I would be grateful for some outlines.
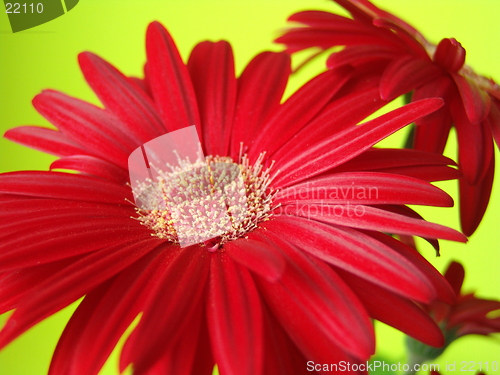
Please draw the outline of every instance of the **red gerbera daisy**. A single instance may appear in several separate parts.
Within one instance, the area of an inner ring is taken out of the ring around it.
[[[500,87],[492,80],[476,74],[465,62],[466,51],[457,40],[450,38],[443,39],[437,46],[429,42],[416,29],[392,14],[378,8],[367,0],[333,0],[352,14],[352,19],[322,11],[306,11],[294,14],[288,19],[308,26],[290,29],[276,41],[285,44],[291,53],[313,47],[319,47],[322,51],[335,46],[345,46],[342,50],[329,55],[327,66],[331,69],[343,69],[347,66],[355,67],[359,74],[371,73],[381,77],[379,88],[381,99],[392,100],[405,93],[413,92],[411,101],[432,97],[442,97],[446,104],[432,115],[418,118],[412,148],[439,153],[443,152],[451,127],[455,127],[458,139],[458,163],[463,176],[459,181],[461,223],[463,232],[467,235],[473,234],[482,219],[490,197],[494,171],[494,154],[493,137],[500,147]]]
[[[410,356],[415,363],[422,363],[426,361],[434,359],[441,355],[452,342],[463,336],[473,334],[488,336],[494,333],[500,332],[500,318],[497,313],[500,312],[500,301],[483,299],[477,297],[472,293],[463,294],[461,290],[465,274],[463,266],[457,262],[452,262],[445,272],[445,277],[455,292],[456,297],[454,303],[448,303],[441,301],[434,301],[423,307],[441,328],[445,338],[445,344],[440,348],[432,348],[409,337],[407,341]]]
[[[1,235],[0,268],[1,312],[15,310],[0,334],[0,346],[5,346],[29,327],[85,295],[62,335],[50,366],[50,374],[97,374],[121,336],[139,314],[141,319],[127,340],[121,355],[121,369],[133,364],[134,374],[211,374],[215,362],[222,374],[306,374],[306,359],[323,363],[366,360],[375,350],[371,318],[379,319],[430,345],[439,346],[444,342],[439,328],[413,301],[427,303],[437,298],[451,302],[453,294],[445,279],[415,251],[385,233],[465,241],[465,236],[454,230],[424,221],[404,204],[452,206],[451,197],[426,181],[457,177],[451,159],[415,150],[375,150],[372,145],[407,124],[442,107],[442,99],[424,99],[357,126],[360,121],[385,103],[374,97],[375,82],[348,81],[350,71],[322,73],[280,104],[291,69],[288,54],[265,52],[254,58],[239,78],[235,78],[232,51],[227,42],[197,44],[185,65],[168,33],[159,23],[152,23],[146,36],[147,58],[144,80],[129,78],[92,53],[82,53],[79,59],[84,76],[104,105],[103,109],[55,91],[43,91],[32,103],[58,130],[28,126],[7,131],[7,138],[59,156],[50,169],[70,169],[81,173],[30,171],[6,173],[0,176]],[[127,171],[127,156],[147,141],[195,124],[209,165],[215,162],[238,167],[245,183],[239,194],[250,202],[242,213],[249,226],[233,228],[208,242],[181,248],[175,230],[161,212],[134,207]]]
[[[447,304],[436,300],[426,307],[426,309],[437,323],[442,327],[448,340],[447,344],[463,336],[471,334],[485,335],[500,332],[500,316],[493,317],[491,313],[500,312],[500,301],[483,299],[476,297],[474,293],[470,293],[464,294],[461,290],[465,274],[463,266],[457,262],[452,262],[445,273],[445,277],[453,288],[457,296],[454,304]]]

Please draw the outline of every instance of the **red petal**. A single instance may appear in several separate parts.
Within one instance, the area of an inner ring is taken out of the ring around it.
[[[188,68],[197,98],[202,124],[203,136],[203,144],[208,155],[227,155],[229,148],[229,142],[234,114],[236,98],[236,83],[233,53],[229,43],[222,41],[215,43],[206,41],[199,44],[193,49],[188,62]]]
[[[488,116],[486,120],[490,128],[498,148],[500,149],[500,103],[496,100],[494,100],[490,108],[490,111]]]
[[[68,324],[60,339],[52,361],[50,374],[74,374],[89,375],[97,374],[127,328],[141,310],[144,300],[148,296],[148,292],[157,280],[160,272],[165,264],[158,255],[169,250],[161,248],[151,252],[127,269],[121,272],[106,288],[100,299],[96,301],[94,291],[87,295],[78,308]],[[87,360],[92,357],[92,361]]]
[[[78,154],[89,154],[88,150],[74,142],[67,136],[58,131],[36,126],[23,126],[10,129],[3,136],[10,140],[27,146],[37,150],[59,156],[66,156]]]
[[[275,198],[277,203],[286,204],[308,204],[312,203],[325,204],[413,204],[449,207],[453,206],[453,200],[447,193],[426,182],[409,177],[373,172],[346,172],[344,173],[336,173],[328,176],[311,179],[279,191]]]
[[[26,233],[38,232],[42,228],[52,228],[57,227],[62,230],[65,228],[71,230],[80,223],[84,226],[86,221],[91,222],[95,219],[106,219],[112,224],[125,224],[127,227],[127,211],[113,208],[109,210],[104,210],[93,212],[86,207],[81,208],[76,204],[71,207],[62,210],[46,209],[41,211],[42,215],[33,215],[25,216],[21,214],[14,214],[11,219],[8,215],[3,215],[1,222],[2,232],[0,235],[1,240],[16,240],[23,232]],[[25,212],[33,213],[20,207],[19,212]],[[14,202],[19,205],[21,201]]]
[[[377,26],[378,28],[387,29],[392,39],[396,39],[400,42],[404,49],[414,56],[425,59],[428,59],[428,53],[426,50],[425,45],[429,46],[431,44],[414,28],[400,19],[389,13],[382,10],[377,17],[373,19],[373,25]]]
[[[153,22],[148,27],[146,39],[148,81],[156,103],[162,116],[165,128],[169,132],[193,125],[197,125],[197,131],[202,135],[195,94],[187,68],[182,61],[174,42],[166,29],[159,22]]]
[[[451,106],[452,114],[457,133],[458,143],[458,158],[460,169],[468,183],[472,185],[476,184],[480,179],[484,178],[489,164],[489,160],[493,155],[493,146],[489,129],[486,129],[487,124],[483,123],[479,123],[475,124],[471,123],[465,114],[464,109],[458,101],[454,101]]]
[[[145,78],[143,79],[136,77],[130,76],[132,77],[128,77],[128,78],[132,83],[133,84],[138,87],[143,91],[150,97],[152,98],[152,96],[147,82]]]
[[[363,87],[354,87],[352,91],[345,93],[344,90],[337,94],[338,98],[330,103],[322,109],[320,113],[301,130],[288,142],[287,146],[282,148],[274,154],[273,158],[277,160],[287,160],[299,153],[305,148],[315,144],[321,141],[327,136],[341,131],[355,125],[385,105],[387,103],[380,98],[378,86],[378,82],[371,81],[363,83]]]
[[[131,205],[126,200],[132,201],[131,189],[126,186],[122,186],[98,178],[80,175],[56,172],[34,171],[22,171],[5,173],[0,175],[0,193],[38,197],[104,203],[122,205]]]
[[[367,0],[334,0],[340,5],[350,12],[354,19],[360,22],[371,25],[372,23],[380,27],[388,28],[396,31],[397,36],[401,38],[406,44],[415,44],[414,49],[420,44],[428,44],[424,37],[413,27],[394,15],[388,12],[378,8]]]
[[[53,124],[64,134],[87,149],[89,153],[99,156],[126,169],[129,153],[138,146],[137,141],[133,140],[122,131],[123,125],[114,115],[91,104],[55,91],[45,90],[33,99],[33,105],[45,118]]]
[[[362,45],[358,46],[353,46],[347,47],[340,51],[331,54],[327,60],[327,67],[330,69],[334,69],[344,65],[349,65],[357,66],[379,60],[387,60],[387,65],[391,59],[392,60],[397,58],[401,52],[396,49],[390,47],[375,45]]]
[[[487,326],[490,320],[493,321],[496,319],[500,322],[499,318],[488,318],[488,314],[500,310],[500,301],[479,299],[475,297],[465,301],[459,301],[454,307],[450,316],[448,324],[451,326],[459,324],[463,322],[470,322],[483,323]]]
[[[461,178],[459,181],[459,201],[461,225],[462,230],[465,235],[470,236],[475,232],[481,221],[487,208],[491,193],[495,169],[495,161],[493,156],[489,163],[485,177],[474,185],[469,185],[465,178]]]
[[[288,217],[280,217],[265,223],[266,229],[281,233],[286,233],[289,237],[289,241],[303,250],[325,261],[400,295],[420,301],[428,301],[436,296],[434,290],[426,278],[412,263],[389,247],[365,235],[358,231],[347,228],[340,228],[292,216]]]
[[[112,245],[123,245],[132,242],[136,242],[146,238],[151,238],[150,233],[146,228],[137,227],[140,225],[129,218],[95,218],[91,221],[79,218],[71,220],[57,221],[58,226],[51,222],[45,225],[40,222],[34,224],[32,228],[27,226],[19,232],[4,237],[0,245],[0,271],[12,270],[51,262],[81,254],[99,250]],[[31,229],[29,235],[21,235],[27,228]]]
[[[263,363],[263,320],[261,303],[259,293],[249,272],[235,263],[223,253],[218,256],[212,257],[208,309],[208,323],[212,345],[217,363],[220,371],[225,374],[236,375],[253,375],[262,373]]]
[[[458,88],[467,117],[472,124],[477,124],[485,119],[488,114],[491,103],[491,99],[487,92],[483,90],[471,80],[464,76],[459,74],[451,74]]]
[[[287,254],[291,259],[281,280],[275,283],[261,282],[259,288],[274,313],[282,323],[285,329],[305,355],[312,360],[319,359],[325,355],[322,346],[329,341],[333,347],[329,352],[330,360],[334,362],[344,356],[341,350],[334,350],[337,345],[345,351],[361,360],[367,359],[374,351],[373,331],[368,316],[356,297],[344,283],[331,269],[321,262],[308,259],[304,254],[288,245],[270,232],[272,238]],[[311,338],[316,336],[316,342],[312,345]]]
[[[52,275],[45,280],[29,295],[25,298],[22,304],[18,306],[1,332],[0,347],[4,346],[20,334],[38,322],[73,302],[138,259],[158,245],[160,241],[152,241],[148,239],[141,242],[135,241],[127,246],[120,245],[112,246],[87,256],[73,263],[64,269]]]
[[[445,101],[446,105],[432,114],[421,118],[415,121],[418,126],[415,127],[415,133],[413,145],[415,149],[431,152],[439,153],[443,153],[452,124],[452,120],[449,105],[452,99],[450,94],[454,87],[452,82],[448,76],[443,76],[415,89],[412,98],[412,102],[426,98],[435,97],[442,97]]]
[[[465,62],[466,51],[456,39],[452,38],[446,38],[441,40],[437,47],[433,57],[434,61],[446,70],[452,73],[456,73],[461,69]]]
[[[288,99],[263,126],[252,142],[254,146],[249,154],[250,157],[257,157],[261,151],[266,151],[270,157],[281,147],[286,146],[287,142],[313,118],[317,115],[330,99],[342,86],[348,79],[350,69],[343,69],[340,71],[327,71],[314,78],[303,86]]]
[[[392,100],[403,94],[411,91],[437,78],[443,74],[442,70],[428,60],[416,58],[413,56],[405,56],[391,62],[385,70],[381,79],[380,90],[381,97],[386,100]]]
[[[263,374],[268,375],[285,374],[302,375],[311,374],[311,371],[307,371],[307,366],[304,366],[307,360],[283,329],[280,324],[269,310],[265,307],[265,336],[265,358],[264,362],[265,368]],[[282,354],[287,352],[287,356]]]
[[[212,375],[214,368],[214,361],[212,357],[210,344],[206,324],[203,315],[204,312],[200,307],[196,313],[187,323],[183,323],[183,328],[176,337],[171,339],[167,346],[160,350],[164,352],[161,357],[155,365],[148,370],[142,370],[138,371],[134,369],[134,374],[139,375],[161,375],[165,374],[186,375]]]
[[[371,25],[374,18],[378,16],[381,17],[385,12],[378,8],[374,5],[368,1],[360,0],[333,0],[338,4],[345,9],[352,15],[353,19],[366,24]]]
[[[335,25],[336,29],[319,27],[304,27],[288,29],[286,33],[274,41],[277,43],[286,44],[288,52],[293,53],[305,49],[313,47],[318,47],[322,49],[327,49],[334,46],[353,45],[379,45],[385,47],[390,47],[396,49],[401,49],[402,43],[396,38],[391,37],[391,35],[383,30],[367,26],[346,18],[338,16],[339,22]]]
[[[375,232],[364,232],[372,237],[391,248],[407,259],[424,274],[426,279],[431,283],[435,291],[436,297],[439,300],[450,304],[454,302],[454,293],[446,279],[415,249],[410,247],[390,236],[383,233]]]
[[[278,166],[280,173],[274,182],[276,186],[287,186],[333,168],[357,156],[377,142],[420,117],[429,114],[443,105],[442,99],[432,98],[409,104],[375,119],[356,126],[351,127],[329,137],[297,155],[283,164]]]
[[[457,296],[459,297],[465,274],[465,271],[463,267],[460,263],[452,261],[446,270],[444,275],[447,280]]]
[[[444,343],[444,338],[440,329],[427,313],[412,302],[364,280],[342,270],[338,270],[339,275],[346,281],[350,288],[354,291],[368,311],[371,317],[391,326],[420,341],[428,345],[436,347],[441,347]]]
[[[329,224],[354,228],[365,229],[403,235],[416,235],[425,238],[441,238],[455,241],[466,242],[467,238],[461,233],[453,229],[423,220],[411,218],[369,206],[347,204],[347,205],[338,204],[329,206],[329,205],[311,203],[311,204],[299,202],[294,206],[284,206],[285,215],[292,215],[322,222]]]
[[[106,108],[116,115],[122,122],[125,126],[126,133],[131,134],[142,143],[146,142],[156,137],[165,133],[165,130],[151,98],[128,78],[107,62],[96,55],[89,52],[84,52],[79,55],[79,60],[80,66],[85,78],[90,86],[97,95]]]
[[[235,241],[231,241],[224,244],[224,248],[228,256],[229,256],[238,263],[270,281],[275,281],[281,277],[284,271],[285,265],[285,261],[281,253],[280,249],[271,244],[262,241],[257,231],[249,233],[249,239],[241,238]]]
[[[5,272],[0,275],[0,293],[2,296],[0,303],[0,314],[2,314],[13,309],[15,309],[27,294],[32,292],[36,287],[48,277],[69,265],[78,258],[73,257],[71,258],[46,264],[21,269],[10,272]]]
[[[73,372],[71,368],[73,357],[77,350],[77,342],[96,308],[103,300],[110,285],[110,281],[107,281],[88,293],[78,307],[74,312],[60,337],[50,364],[49,375],[65,374],[70,375],[76,375],[83,374],[92,375],[97,373],[89,372],[85,373],[77,371]],[[96,358],[92,357],[92,361],[87,361],[84,363],[93,363]],[[82,363],[82,367],[86,366]]]
[[[146,303],[147,306],[133,336],[129,337],[130,357],[124,362],[133,362],[135,371],[142,374],[152,367],[160,358],[164,354],[163,350],[180,331],[185,323],[189,326],[192,316],[196,314],[203,296],[209,268],[210,257],[205,250],[197,246],[187,247],[171,254],[171,260],[157,286]]]
[[[53,218],[72,213],[74,218],[78,218],[115,217],[131,217],[134,213],[132,206],[127,206],[109,205],[96,203],[56,199],[16,197],[18,199],[4,200],[0,200],[0,218],[5,224],[14,228],[17,223],[33,223],[38,222],[38,224],[46,218]],[[5,228],[3,222],[1,228]]]
[[[369,29],[364,25],[356,22],[348,18],[327,12],[321,11],[307,10],[309,11],[302,11],[291,15],[287,20],[291,22],[295,22],[314,27],[329,29],[342,29],[353,32],[359,29]]]
[[[409,149],[391,149],[373,148],[367,150],[363,153],[335,169],[330,173],[357,171],[369,171],[383,169],[398,168],[402,168],[414,166],[436,166],[457,165],[452,159],[438,154]]]
[[[462,175],[459,170],[452,168],[444,166],[412,166],[406,167],[381,169],[377,172],[395,174],[399,174],[429,182],[440,181],[452,180],[459,179]]]
[[[52,163],[50,167],[51,170],[58,169],[66,169],[78,171],[96,177],[100,177],[117,184],[123,185],[129,181],[128,173],[123,169],[111,163],[96,157],[83,155],[77,155],[75,156],[71,156],[59,159]]]
[[[238,93],[236,110],[231,137],[231,155],[235,160],[238,158],[240,149],[240,142],[248,146],[251,142],[256,137],[257,133],[267,119],[279,108],[283,93],[291,73],[290,58],[288,54],[282,53],[264,52],[255,57],[248,65],[238,80]]]

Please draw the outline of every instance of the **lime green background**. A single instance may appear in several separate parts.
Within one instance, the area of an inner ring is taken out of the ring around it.
[[[339,10],[334,3],[321,0],[155,0],[82,0],[72,11],[50,22],[28,30],[13,34],[3,9],[0,18],[0,132],[19,125],[49,125],[31,106],[31,99],[44,88],[53,88],[97,104],[96,97],[86,85],[78,68],[76,57],[79,52],[89,50],[102,56],[128,75],[140,76],[145,59],[144,36],[148,22],[159,20],[171,31],[184,58],[198,41],[208,39],[212,40],[227,39],[233,44],[239,72],[252,56],[265,49],[280,50],[270,42],[285,25],[286,17],[299,10],[310,9]],[[378,0],[377,4],[399,15],[421,30],[431,41],[438,42],[441,37],[456,37],[467,50],[467,62],[479,73],[491,76],[500,83],[500,48],[500,33],[498,26],[499,0]],[[441,270],[453,259],[460,260],[466,267],[465,290],[478,290],[481,297],[500,299],[499,215],[500,205],[500,184],[497,179],[491,201],[483,223],[467,245],[442,242],[442,258],[434,258],[432,248],[422,244],[423,254]],[[0,352],[0,375],[37,375],[46,373],[51,354],[74,305],[41,323]],[[455,342],[437,362],[443,365],[456,361],[458,369],[461,361],[489,362],[500,359],[498,335],[495,339],[472,337]],[[46,170],[54,158],[0,138],[0,172],[34,169]],[[401,334],[388,327],[378,325],[378,355],[389,361],[405,363]],[[457,209],[427,209],[418,209],[427,219],[458,228]],[[304,70],[291,84],[288,92],[323,67],[319,62]],[[397,134],[382,144],[396,148],[402,144],[403,134]],[[115,354],[103,370],[101,374],[117,374]],[[455,183],[439,184],[456,197]],[[446,149],[452,157],[456,152],[452,145]],[[0,325],[4,323],[5,317],[0,317]]]

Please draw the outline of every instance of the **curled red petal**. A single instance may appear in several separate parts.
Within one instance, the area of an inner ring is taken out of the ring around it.
[[[433,57],[433,60],[447,71],[455,73],[460,69],[461,69],[465,62],[466,51],[456,39],[452,38],[446,38],[441,40],[437,47]]]

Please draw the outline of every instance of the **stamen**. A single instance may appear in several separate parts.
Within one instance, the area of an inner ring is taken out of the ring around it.
[[[265,153],[260,154],[255,163],[251,166],[247,155],[243,153],[243,144],[240,144],[240,153],[238,163],[234,163],[230,157],[210,156],[194,162],[178,159],[178,166],[166,165],[163,169],[152,166],[158,175],[156,181],[148,180],[140,185],[135,193],[146,204],[136,209],[139,215],[138,220],[153,231],[152,235],[181,245],[199,243],[206,247],[208,251],[216,251],[226,242],[242,237],[257,227],[258,223],[268,219],[272,214],[272,201],[277,192],[269,186],[275,177],[270,175],[274,161],[264,170]]]

